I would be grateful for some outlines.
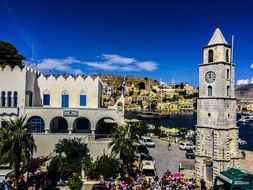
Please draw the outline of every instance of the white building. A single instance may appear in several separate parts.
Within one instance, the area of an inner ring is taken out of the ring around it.
[[[16,66],[13,69],[7,65],[5,68],[0,69],[0,119],[14,118],[18,116],[27,116],[27,121],[32,124],[33,128],[32,133],[88,133],[97,134],[108,133],[110,129],[107,128],[108,122],[114,120],[114,122],[120,124],[124,122],[123,113],[123,108],[116,106],[112,108],[101,108],[102,102],[102,83],[99,77],[94,78],[81,76],[53,75],[45,76],[39,72],[31,68],[25,67],[22,69]],[[123,102],[119,103],[117,104],[123,106]],[[0,125],[4,125],[3,120]]]

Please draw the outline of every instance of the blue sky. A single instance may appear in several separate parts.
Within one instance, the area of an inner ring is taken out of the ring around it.
[[[0,39],[14,44],[20,52],[29,60],[32,56],[32,46],[34,46],[34,57],[39,68],[45,73],[53,72],[58,73],[86,74],[109,73],[127,75],[135,75],[153,78],[158,80],[162,78],[165,83],[175,79],[177,83],[188,82],[196,86],[198,85],[198,66],[202,60],[202,47],[208,43],[215,29],[217,19],[221,22],[220,27],[227,41],[231,43],[231,36],[235,34],[234,60],[236,67],[236,80],[240,83],[253,83],[253,0],[215,0],[209,1],[189,0],[67,0],[1,0],[0,11],[0,20],[1,26]]]

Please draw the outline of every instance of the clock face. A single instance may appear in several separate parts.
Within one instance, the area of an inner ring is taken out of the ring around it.
[[[205,76],[205,78],[206,82],[211,83],[215,81],[216,76],[214,72],[212,71],[208,71]]]

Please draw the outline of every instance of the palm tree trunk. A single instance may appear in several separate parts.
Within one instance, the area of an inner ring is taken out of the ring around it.
[[[15,166],[14,171],[15,171],[14,175],[15,179],[14,184],[14,189],[18,189],[19,185],[19,181],[20,171],[20,165],[21,167],[20,162],[16,162],[14,168]]]

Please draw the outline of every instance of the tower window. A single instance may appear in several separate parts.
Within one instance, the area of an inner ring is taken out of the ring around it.
[[[230,96],[230,86],[227,86],[227,96]]]
[[[210,49],[208,52],[208,63],[213,62],[213,50]]]
[[[208,87],[208,96],[212,96],[212,86],[210,84]]]
[[[18,92],[16,90],[13,95],[14,104],[12,105],[15,107],[17,107],[18,96]]]
[[[230,69],[227,69],[227,76],[226,74],[228,80],[229,78],[230,80]]]
[[[227,48],[226,53],[226,62],[229,62],[229,50]]]

